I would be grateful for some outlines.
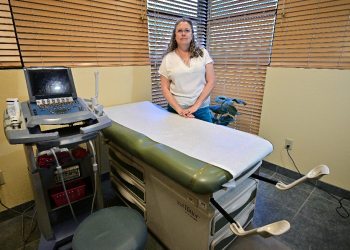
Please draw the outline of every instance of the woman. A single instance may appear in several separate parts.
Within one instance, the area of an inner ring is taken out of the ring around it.
[[[212,122],[209,108],[210,98],[210,94],[215,85],[213,61],[205,48],[200,48],[196,45],[192,23],[189,19],[183,18],[178,20],[175,24],[170,42],[167,50],[163,57],[162,63],[159,69],[161,80],[162,93],[168,102],[168,111],[175,113],[187,118],[197,118],[208,122]]]

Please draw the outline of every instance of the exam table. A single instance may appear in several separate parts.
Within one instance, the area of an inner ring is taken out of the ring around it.
[[[257,181],[248,177],[257,172],[261,164],[261,159],[272,151],[272,145],[266,144],[268,148],[259,157],[251,159],[251,162],[244,167],[240,167],[234,171],[226,170],[211,163],[192,157],[187,154],[147,136],[131,126],[135,121],[125,124],[126,116],[133,117],[137,116],[137,110],[141,110],[144,116],[139,119],[141,126],[146,126],[148,121],[145,121],[149,114],[160,113],[151,119],[156,124],[167,127],[166,123],[162,124],[165,119],[181,119],[181,123],[189,120],[163,110],[148,102],[124,105],[104,109],[112,122],[112,126],[102,130],[102,136],[108,145],[108,154],[112,189],[126,205],[140,212],[146,222],[148,229],[168,248],[173,250],[182,249],[201,250],[206,249],[215,250],[224,249],[237,237],[230,229],[230,223],[210,204],[210,198],[214,198],[230,215],[245,228],[253,219],[257,192]],[[220,126],[212,124],[206,124],[214,129]],[[201,124],[206,122],[194,121]],[[153,129],[158,130],[157,126]]]

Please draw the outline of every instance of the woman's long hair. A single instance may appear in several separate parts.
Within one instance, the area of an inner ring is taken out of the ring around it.
[[[182,18],[177,20],[174,26],[170,42],[166,51],[163,55],[163,57],[169,53],[173,51],[178,47],[177,43],[175,39],[176,33],[176,28],[180,22],[186,22],[190,25],[192,33],[192,40],[191,40],[189,49],[190,51],[190,58],[198,57],[199,56],[203,56],[203,52],[200,47],[196,44],[196,41],[194,33],[193,25],[191,20],[186,18]]]

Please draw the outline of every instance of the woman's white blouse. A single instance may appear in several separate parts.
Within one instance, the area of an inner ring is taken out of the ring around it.
[[[202,48],[203,53],[203,57],[191,58],[189,67],[187,66],[179,56],[174,51],[167,54],[164,58],[159,69],[159,73],[165,77],[170,81],[170,91],[178,103],[182,108],[188,108],[192,106],[196,101],[202,92],[206,84],[205,72],[206,70],[206,64],[213,62],[213,61],[206,49]],[[210,95],[205,102],[201,106],[201,108],[209,106],[210,100]]]

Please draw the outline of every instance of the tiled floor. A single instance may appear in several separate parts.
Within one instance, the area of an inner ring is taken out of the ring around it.
[[[257,196],[255,215],[253,221],[253,226],[258,227],[283,219],[289,221],[291,226],[290,230],[281,236],[273,237],[275,241],[295,250],[328,250],[337,249],[350,250],[350,218],[342,218],[334,209],[340,205],[336,200],[326,193],[306,183],[301,184],[292,189],[285,191],[280,191],[270,184],[260,182]],[[294,180],[272,171],[262,168],[259,174],[276,180],[280,180],[286,183],[290,183]],[[343,204],[349,212],[350,210],[350,201],[344,200]],[[234,247],[239,245],[239,239],[230,246],[228,250],[236,249]],[[257,248],[242,248],[245,249],[269,249],[257,244]],[[270,249],[283,249],[276,246]],[[254,240],[251,236],[247,241],[249,244],[249,239]],[[259,237],[260,241],[265,239]]]
[[[335,209],[338,205],[337,201],[327,194],[307,184],[302,184],[292,189],[285,191],[280,191],[270,184],[260,182],[257,197],[255,214],[252,225],[248,228],[259,227],[280,220],[286,220],[290,222],[291,228],[288,232],[279,237],[264,238],[257,236],[236,239],[226,250],[232,250],[236,249],[243,250],[262,250],[266,249],[297,250],[350,250],[350,218],[345,219],[338,215]],[[21,215],[8,220],[0,220],[0,250],[12,250],[23,249],[22,232],[22,220]],[[114,193],[110,188],[110,183],[108,180],[103,182],[103,194],[106,207],[107,206],[121,205]],[[37,226],[24,248],[28,250],[38,249],[40,234]],[[293,180],[278,173],[262,168],[260,174],[264,176],[289,183]],[[147,250],[166,250],[151,233],[149,235]],[[25,216],[24,222],[25,228],[24,235],[25,237],[29,234],[31,223],[31,219]],[[344,204],[349,212],[350,210],[350,201],[345,200]],[[32,215],[34,211],[31,211],[27,214]]]

